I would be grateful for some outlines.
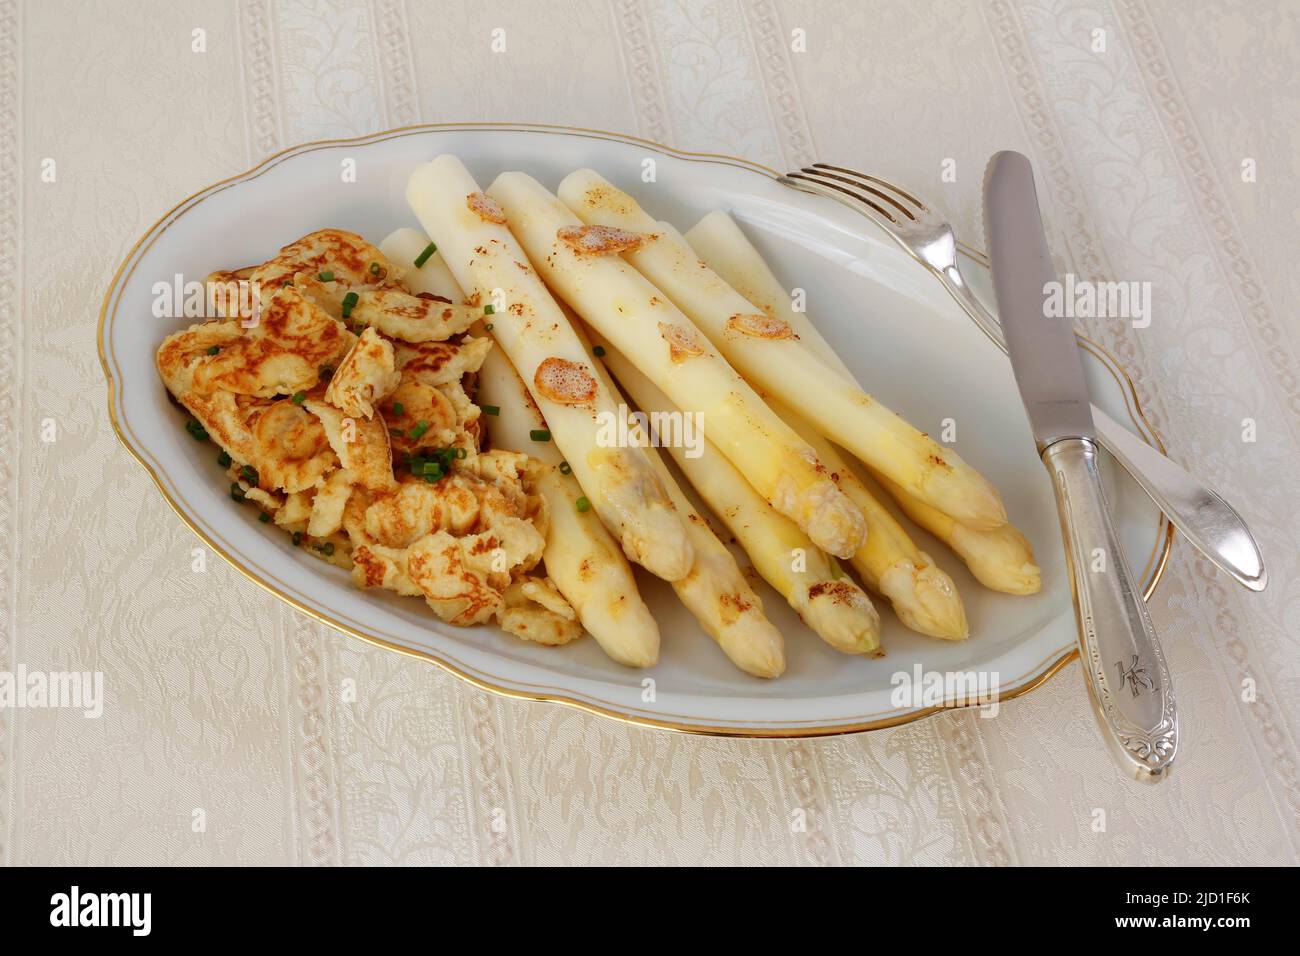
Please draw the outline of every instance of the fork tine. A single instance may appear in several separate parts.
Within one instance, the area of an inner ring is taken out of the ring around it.
[[[848,196],[857,202],[867,206],[892,224],[898,224],[899,216],[867,197],[853,190],[825,180],[814,175],[807,175],[801,172],[794,172],[778,178],[779,182],[805,191],[819,193],[826,195],[828,191],[834,191]],[[810,184],[818,188],[809,188],[805,184]]]
[[[814,163],[812,168],[829,170],[851,176],[864,183],[874,183],[893,193],[901,196],[923,212],[929,212],[928,208],[924,202],[900,187],[871,175],[844,167],[821,163]]]
[[[805,167],[801,172],[817,176],[823,179],[829,179],[844,183],[865,191],[892,205],[908,219],[915,220],[917,216],[899,200],[867,183],[830,172],[824,172],[820,166]]]

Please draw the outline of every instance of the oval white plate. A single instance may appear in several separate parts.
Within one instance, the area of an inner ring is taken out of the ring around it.
[[[1074,656],[1075,628],[1056,514],[1046,473],[1038,461],[1009,365],[932,277],[862,218],[836,204],[782,187],[767,168],[729,157],[692,155],[616,134],[520,125],[461,124],[400,129],[357,139],[297,146],[185,200],[150,229],[127,256],[105,297],[98,338],[115,429],[186,523],[223,557],[278,597],[348,634],[433,661],[478,686],[513,696],[562,702],[635,723],[686,731],[747,736],[804,736],[874,729],[916,719],[938,710],[933,701],[892,699],[895,674],[973,672],[994,675],[1003,700],[1037,686]],[[1013,520],[1032,540],[1043,571],[1044,591],[1026,599],[986,591],[938,543],[917,531],[918,541],[954,578],[965,600],[973,636],[963,644],[929,640],[905,630],[884,606],[884,659],[841,656],[808,631],[775,593],[763,588],[764,606],[787,638],[788,672],[774,683],[751,678],[735,670],[663,583],[642,575],[643,594],[660,622],[664,640],[660,664],[646,671],[627,670],[609,661],[590,638],[559,649],[528,644],[490,628],[460,629],[444,625],[417,599],[354,589],[345,574],[292,547],[284,534],[257,522],[255,509],[234,506],[212,445],[197,445],[183,428],[185,415],[169,402],[154,367],[154,353],[163,336],[189,321],[153,318],[154,284],[263,261],[288,242],[323,226],[355,230],[376,243],[395,227],[415,224],[402,197],[412,167],[445,151],[459,155],[484,186],[501,170],[523,169],[552,188],[572,169],[591,165],[683,230],[714,209],[731,210],[786,284],[807,290],[809,309],[863,383],[923,430],[938,433],[945,417],[958,421],[958,451],[999,486]],[[1171,535],[1163,518],[1125,474],[1111,468],[1108,484],[1125,547],[1149,594],[1163,569]],[[1155,443],[1124,374],[1102,350],[1087,344],[1089,376],[1095,402]],[[965,271],[981,297],[989,298],[987,273],[977,252]],[[356,160],[357,182],[341,183],[342,160]],[[656,183],[642,183],[643,160],[656,162]]]

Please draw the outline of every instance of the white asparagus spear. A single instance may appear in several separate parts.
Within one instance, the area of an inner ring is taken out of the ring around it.
[[[762,678],[776,678],[785,670],[784,640],[780,632],[766,617],[760,597],[756,594],[728,548],[720,541],[707,522],[695,509],[653,448],[646,448],[678,510],[686,517],[696,560],[689,575],[670,584],[681,601],[730,660],[745,673]]]
[[[680,600],[736,666],[754,677],[777,678],[785,669],[784,640],[779,630],[767,619],[760,597],[755,593],[731,552],[717,536],[706,519],[697,511],[639,425],[631,420],[630,437],[644,448],[679,512],[685,516],[695,555],[695,564],[687,577],[671,583]],[[605,387],[625,405],[623,395],[601,362],[592,353],[592,344],[579,318],[562,305],[589,356],[597,376]]]
[[[866,594],[791,521],[774,510],[717,449],[707,444],[702,454],[692,457],[687,449],[673,443],[668,449],[681,470],[715,514],[721,518],[749,556],[759,574],[781,594],[812,630],[835,649],[851,654],[880,655],[880,618]],[[609,342],[592,331],[592,338],[606,350],[602,360],[645,414],[678,413],[671,400]]]
[[[417,168],[408,182],[406,199],[428,235],[435,241],[459,287],[474,301],[502,305],[492,320],[494,337],[523,376],[558,445],[600,518],[619,540],[630,558],[666,580],[677,580],[688,573],[694,561],[686,529],[642,449],[602,447],[597,443],[597,423],[602,413],[617,418],[619,410],[609,394],[592,375],[587,356],[570,325],[504,223],[504,219],[456,157],[447,154]]]
[[[585,321],[605,335],[629,356],[683,409],[701,415],[714,442],[772,506],[796,522],[821,548],[838,555],[851,555],[859,546],[866,529],[860,514],[826,477],[810,448],[766,406],[749,385],[708,344],[706,337],[656,288],[617,256],[580,252],[558,236],[561,230],[582,225],[562,202],[529,176],[516,172],[499,175],[488,194],[501,205],[514,232],[547,282]]]
[[[543,557],[546,573],[577,612],[582,623],[612,659],[633,668],[653,665],[658,659],[660,640],[658,625],[639,594],[629,563],[593,510],[579,510],[579,502],[584,496],[575,478],[561,471],[561,457],[553,442],[536,442],[529,437],[533,431],[548,428],[525,385],[500,349],[491,349],[479,372],[478,403],[497,407],[498,414],[486,416],[493,447],[525,451],[541,462],[531,477],[534,489],[546,499],[550,518]]]
[[[562,458],[554,443],[532,441],[531,432],[548,428],[525,385],[498,346],[489,352],[479,372],[478,404],[497,407],[498,414],[485,416],[493,446],[528,452],[541,463],[532,476],[533,487],[547,502],[549,518],[543,559],[548,576],[577,612],[583,625],[613,660],[631,667],[652,666],[658,659],[660,640],[658,625],[639,594],[629,563],[593,510],[580,511],[576,504],[583,495],[576,479],[560,470]],[[429,245],[428,237],[414,229],[398,229],[379,246],[389,260],[405,269],[404,283],[415,292],[426,292],[459,302],[463,294],[437,251],[431,254],[419,268],[413,264]]]
[[[979,531],[968,528],[905,492],[886,477],[873,471],[872,476],[895,500],[908,518],[946,544],[962,559],[979,582],[992,590],[1015,595],[1029,595],[1041,591],[1041,571],[1035,562],[1032,548],[1023,533],[1009,523],[995,529]]]
[[[847,379],[852,381],[854,376],[804,312],[795,312],[789,295],[733,219],[720,210],[703,218],[685,237],[695,252],[715,271],[753,304],[770,316],[789,322],[806,346]],[[1009,524],[993,530],[977,530],[939,514],[876,471],[886,489],[910,518],[948,544],[967,564],[978,581],[995,590],[1017,594],[1035,593],[1041,589],[1041,576],[1035,562],[1032,548],[1022,533]]]
[[[669,297],[704,332],[732,366],[765,394],[778,398],[813,423],[823,433],[936,508],[975,527],[996,527],[1006,522],[1006,513],[995,487],[951,450],[940,445],[852,382],[836,374],[818,355],[803,347],[790,324],[763,313],[703,263],[672,225],[656,221],[633,200],[593,171],[583,169],[570,174],[560,185],[559,196],[584,223],[634,232],[648,237],[642,244],[623,253],[629,263]]]
[[[935,564],[930,556],[919,548],[875,493],[849,467],[834,446],[803,419],[777,402],[772,406],[812,445],[843,491],[862,511],[870,528],[866,542],[850,560],[868,587],[887,597],[903,625],[925,635],[947,640],[962,640],[970,634],[962,599],[949,575]]]

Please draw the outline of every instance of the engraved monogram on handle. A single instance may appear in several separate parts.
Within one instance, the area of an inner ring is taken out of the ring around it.
[[[1116,662],[1116,666],[1119,676],[1120,690],[1128,683],[1134,698],[1139,697],[1143,688],[1154,691],[1156,686],[1148,675],[1148,668],[1140,663],[1139,655],[1135,653],[1127,667],[1122,660]]]

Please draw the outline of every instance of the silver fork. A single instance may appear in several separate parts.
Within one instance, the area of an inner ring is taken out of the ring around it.
[[[1101,442],[1193,545],[1203,552],[1214,564],[1251,590],[1262,591],[1267,584],[1267,573],[1257,543],[1239,514],[1219,495],[1152,446],[1147,444],[1094,405],[1093,417]],[[827,197],[869,217],[905,250],[934,273],[985,334],[1005,352],[1006,347],[999,322],[972,292],[959,270],[957,241],[951,226],[914,195],[882,179],[839,166],[818,163],[778,178],[781,183],[803,191]]]

